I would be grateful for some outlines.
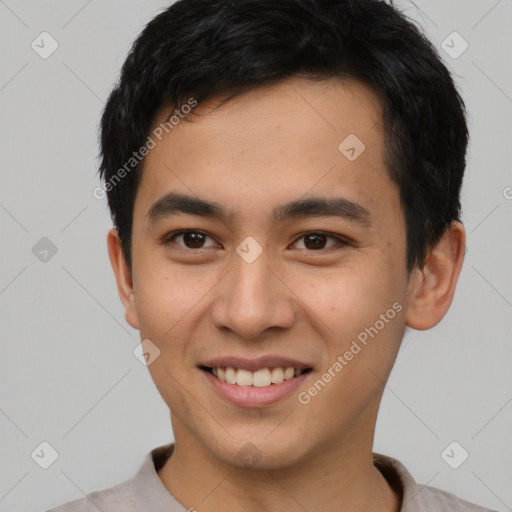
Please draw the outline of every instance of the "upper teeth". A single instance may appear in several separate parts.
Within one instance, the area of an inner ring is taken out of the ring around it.
[[[236,369],[232,367],[218,367],[212,368],[212,372],[220,381],[241,386],[248,386],[263,387],[270,386],[272,383],[277,384],[281,383],[285,380],[289,380],[303,372],[301,369],[295,369],[291,367],[282,368],[284,367],[266,368],[260,369],[254,372],[243,369]]]

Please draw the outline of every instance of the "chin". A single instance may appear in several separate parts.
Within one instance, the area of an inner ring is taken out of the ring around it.
[[[238,439],[232,438],[211,449],[212,454],[226,463],[241,469],[268,470],[279,470],[288,468],[300,462],[304,455],[304,441],[293,436],[277,436],[273,439],[260,432],[260,434],[252,436],[247,435],[238,437]]]

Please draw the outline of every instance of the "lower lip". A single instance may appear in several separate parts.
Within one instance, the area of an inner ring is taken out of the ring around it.
[[[240,386],[221,381],[210,373],[204,370],[200,370],[205,376],[218,394],[225,399],[235,405],[245,407],[262,407],[271,405],[291,395],[304,381],[312,372],[308,372],[278,384],[272,384],[266,387]]]

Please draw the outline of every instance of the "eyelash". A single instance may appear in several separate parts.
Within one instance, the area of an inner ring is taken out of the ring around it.
[[[292,245],[296,243],[301,239],[308,235],[317,234],[324,235],[328,238],[336,239],[337,244],[331,246],[323,249],[312,250],[308,249],[300,249],[310,253],[322,253],[331,250],[336,250],[336,245],[342,245],[338,250],[350,244],[349,240],[338,235],[323,231],[309,231],[301,234],[292,242]],[[199,230],[188,229],[169,233],[162,238],[162,244],[167,247],[179,236],[189,233],[197,233],[210,238],[215,241],[213,237],[203,231]],[[186,251],[197,252],[208,249],[210,247],[196,249],[190,248],[184,246],[178,245],[179,248]]]

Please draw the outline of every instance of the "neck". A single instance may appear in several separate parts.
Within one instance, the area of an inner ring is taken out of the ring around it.
[[[203,512],[222,510],[226,512],[244,511],[253,512],[264,510],[271,512],[317,510],[328,512],[355,512],[371,510],[378,512],[396,512],[400,510],[401,497],[392,489],[373,463],[371,448],[373,435],[368,443],[364,435],[346,442],[341,441],[335,446],[330,442],[313,450],[291,466],[277,469],[240,468],[217,458],[184,429],[172,422],[176,440],[173,454],[158,472],[160,479],[172,495],[185,506]]]

